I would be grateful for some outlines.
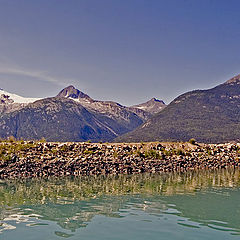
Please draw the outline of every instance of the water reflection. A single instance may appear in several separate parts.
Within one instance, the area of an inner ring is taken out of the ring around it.
[[[141,211],[149,215],[148,219],[143,219],[145,222],[154,221],[172,216],[176,217],[177,224],[183,228],[191,228],[196,229],[207,226],[206,227],[220,231],[230,232],[232,234],[239,234],[240,230],[240,220],[239,216],[240,210],[240,192],[239,188],[240,184],[240,170],[229,169],[210,172],[191,172],[184,174],[156,175],[147,175],[96,177],[66,178],[60,179],[47,179],[20,181],[1,181],[0,186],[0,233],[7,230],[13,230],[22,224],[26,227],[31,227],[46,226],[55,222],[61,229],[52,229],[57,237],[61,237],[66,238],[74,236],[74,232],[78,229],[84,228],[88,226],[96,216],[102,216],[117,219],[136,215],[141,215]]]

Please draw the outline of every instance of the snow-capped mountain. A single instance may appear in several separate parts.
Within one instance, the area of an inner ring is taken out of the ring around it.
[[[80,91],[71,85],[63,89],[57,96],[59,98],[67,98],[79,103],[86,108],[91,111],[97,112],[98,113],[105,114],[112,118],[120,119],[129,120],[129,114],[134,113],[144,121],[150,118],[153,114],[162,110],[165,106],[164,102],[160,100],[154,98],[145,103],[130,107],[123,106],[117,102],[109,101],[105,101],[95,100],[86,94]]]
[[[40,139],[43,137],[50,141],[84,141],[88,140],[97,141],[109,141],[138,127],[153,115],[151,113],[138,108],[127,107],[112,101],[104,101],[94,100],[86,94],[80,91],[73,86],[65,87],[56,97],[42,99],[36,98],[26,98],[0,90],[0,138],[6,138],[11,135],[17,138],[32,139]]]
[[[38,100],[40,100],[40,98],[28,98],[24,97],[11,93],[7,92],[0,88],[0,103],[13,103],[26,104],[34,102]]]
[[[56,96],[59,98],[67,98],[73,100],[78,103],[80,104],[90,111],[92,111],[96,113],[104,114],[113,119],[123,120],[125,121],[129,121],[129,117],[132,116],[133,111],[132,111],[126,107],[116,102],[110,101],[105,101],[95,100],[90,97],[86,94],[80,91],[73,86],[69,86],[65,88]],[[134,112],[141,120],[145,120],[142,113],[142,117]]]

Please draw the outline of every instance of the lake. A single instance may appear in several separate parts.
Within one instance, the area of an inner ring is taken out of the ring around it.
[[[183,239],[225,239],[239,239],[240,235],[240,171],[232,169],[225,170],[190,172],[183,174],[150,174],[111,176],[67,178],[62,178],[23,180],[1,180],[0,185],[0,240],[14,240],[18,239],[31,240],[51,240],[68,238],[72,240],[77,239],[111,239],[117,240],[134,239],[164,239],[168,240]]]

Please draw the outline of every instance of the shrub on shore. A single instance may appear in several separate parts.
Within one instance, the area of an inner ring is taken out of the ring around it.
[[[193,138],[192,137],[189,141],[189,143],[193,144],[194,146],[196,144],[196,140]]]

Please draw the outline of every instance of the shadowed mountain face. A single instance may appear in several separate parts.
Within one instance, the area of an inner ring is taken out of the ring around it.
[[[20,110],[3,116],[0,119],[0,137],[5,138],[12,135],[17,138],[32,139],[40,139],[43,137],[50,141],[85,141],[90,139],[94,141],[103,140],[103,141],[110,140],[129,129],[136,127],[143,122],[133,113],[129,113],[129,122],[125,122],[112,119],[109,117],[102,114],[93,113],[89,111],[80,104],[68,99],[49,98],[47,99],[40,100],[28,105]]]
[[[40,139],[43,137],[50,141],[84,141],[88,140],[97,141],[110,141],[118,136],[128,132],[134,129],[143,123],[147,119],[153,115],[149,112],[136,108],[136,113],[134,110],[111,101],[102,101],[94,100],[86,94],[71,86],[69,86],[61,91],[56,97],[43,99],[36,101],[31,103],[31,99],[25,99],[16,95],[6,93],[1,95],[0,110],[0,137],[5,138],[12,136],[17,138],[32,139]],[[12,96],[23,101],[25,103],[19,103],[11,99]]]
[[[126,141],[130,142],[135,141],[187,141],[191,138],[195,138],[199,142],[213,143],[224,142],[240,139],[240,74],[225,83],[208,90],[199,90],[188,92],[178,97],[168,105],[165,109],[154,116],[149,120],[132,132],[118,138],[117,141]]]

